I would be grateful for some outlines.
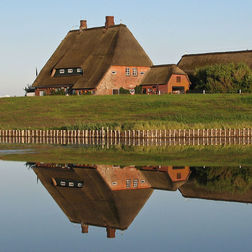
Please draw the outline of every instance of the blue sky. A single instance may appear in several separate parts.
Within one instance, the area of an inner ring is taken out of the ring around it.
[[[0,26],[1,30],[0,45],[0,96],[7,95],[24,95],[23,88],[34,81],[36,67],[40,70],[54,51],[69,30],[79,27],[79,19],[88,19],[88,27],[103,26],[106,15],[114,15],[116,23],[122,23],[126,24],[149,55],[155,64],[177,63],[183,54],[217,51],[242,50],[252,49],[252,36],[251,32],[252,20],[252,2],[247,0],[233,1],[235,0],[209,1],[187,0],[174,1],[166,0],[147,1],[139,0],[118,1],[112,0],[82,0],[62,1],[54,0],[34,1],[0,0]]]

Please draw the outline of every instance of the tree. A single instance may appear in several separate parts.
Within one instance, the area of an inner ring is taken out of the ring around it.
[[[199,68],[196,69],[195,74],[195,90],[205,90],[213,93],[216,92],[238,92],[238,90],[242,90],[244,92],[252,92],[252,71],[246,64],[242,63],[236,64],[231,63],[229,64],[219,64],[211,65]]]

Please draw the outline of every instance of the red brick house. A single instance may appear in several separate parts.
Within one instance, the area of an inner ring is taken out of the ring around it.
[[[114,94],[118,94],[121,87],[125,89],[131,89],[140,84],[145,75],[149,70],[153,63],[138,42],[129,30],[125,24],[115,25],[114,21],[114,17],[106,17],[106,21],[105,26],[92,28],[87,28],[87,23],[84,19],[80,23],[80,29],[70,31],[45,65],[32,85],[36,88],[36,95],[40,96],[45,94],[49,95],[53,92],[67,92],[70,94],[81,94],[90,93],[98,95]]]
[[[189,90],[190,82],[190,81],[187,74],[182,70],[174,64],[171,64],[167,65],[162,65],[152,66],[150,70],[145,77],[141,83],[142,88],[142,92],[145,94],[157,94],[180,93],[185,93]]]

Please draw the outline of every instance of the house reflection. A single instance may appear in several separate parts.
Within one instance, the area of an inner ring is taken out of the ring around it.
[[[140,167],[130,166],[125,167],[108,165],[55,164],[33,163],[31,165],[34,171],[41,182],[67,216],[71,222],[81,224],[82,233],[88,233],[88,226],[94,226],[106,228],[107,238],[114,238],[116,234],[116,230],[126,230],[133,221],[151,195],[154,190],[180,191],[183,197],[213,200],[232,201],[252,203],[252,169],[249,167],[242,168],[232,167],[207,167],[171,166],[144,166]]]
[[[36,163],[33,167],[34,172],[36,173],[41,182],[57,203],[67,216],[71,222],[81,224],[83,234],[88,232],[88,226],[96,226],[106,228],[108,238],[114,238],[117,229],[124,230],[128,228],[152,193],[153,189],[142,173],[134,167],[126,167],[122,168],[113,166],[97,165],[92,166],[80,165],[61,165]]]

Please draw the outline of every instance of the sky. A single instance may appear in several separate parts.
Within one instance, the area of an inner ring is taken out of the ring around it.
[[[160,64],[177,63],[184,54],[252,49],[252,35],[251,31],[252,25],[252,0],[213,0],[209,1],[195,0],[157,0],[153,1],[133,0],[122,1],[114,0],[59,0],[45,0],[41,1],[19,0],[0,0],[0,27],[1,31],[0,42],[0,97],[5,95],[16,96],[24,96],[24,86],[32,84],[35,79],[36,68],[40,71],[69,30],[78,28],[80,19],[87,19],[88,27],[104,26],[105,16],[115,16],[115,22],[126,24],[152,60],[154,64]]]

